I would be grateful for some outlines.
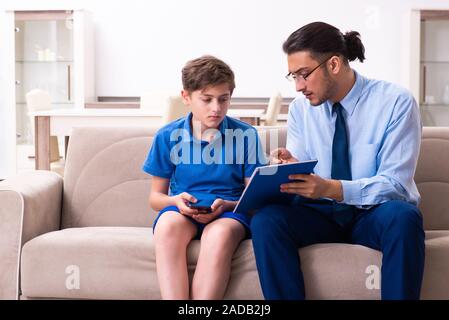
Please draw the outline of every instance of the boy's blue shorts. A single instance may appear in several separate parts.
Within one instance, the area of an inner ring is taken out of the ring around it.
[[[224,212],[219,216],[215,219],[225,218],[229,218],[234,219],[240,222],[244,226],[246,233],[245,239],[250,239],[251,237],[250,227],[251,217],[247,215],[233,212]],[[161,210],[158,215],[154,221],[153,226],[153,234],[157,223],[162,214],[168,211],[174,211],[180,213],[178,208],[175,206],[168,206]],[[200,223],[190,217],[186,216],[197,228],[197,233],[194,239],[200,239],[204,228],[205,224]]]

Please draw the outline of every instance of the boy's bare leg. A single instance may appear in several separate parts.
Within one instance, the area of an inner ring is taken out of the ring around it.
[[[245,236],[245,230],[242,224],[236,220],[229,218],[222,218],[213,221],[205,226],[201,239],[201,248],[192,284],[191,295],[191,299],[222,299],[226,290],[230,275],[232,257],[237,247]]]
[[[186,250],[189,243],[195,236],[197,232],[197,227],[183,215],[172,211],[162,214],[157,223],[154,234],[156,258],[156,263],[157,273],[162,299],[189,299],[189,281],[188,276]]]

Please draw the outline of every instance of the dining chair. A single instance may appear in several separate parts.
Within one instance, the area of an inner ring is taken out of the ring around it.
[[[51,98],[49,93],[43,90],[39,89],[33,89],[26,94],[26,100],[27,108],[28,112],[41,111],[47,110],[51,109]],[[59,150],[58,140],[56,136],[50,136],[50,162],[60,161],[61,158]],[[31,130],[33,138],[33,142],[35,143],[35,129],[34,117],[31,117]]]
[[[263,120],[263,124],[266,126],[273,126],[277,125],[277,119],[280,112],[281,107],[282,103],[282,97],[280,93],[275,93],[277,94],[274,94],[270,97],[266,112],[266,115]]]
[[[148,91],[141,94],[140,103],[140,108],[145,110],[151,109],[155,110],[157,109],[161,110],[162,118],[162,124],[166,124],[182,117],[186,116],[190,111],[190,110],[183,102],[181,95],[176,95],[172,93],[167,92],[153,91]]]

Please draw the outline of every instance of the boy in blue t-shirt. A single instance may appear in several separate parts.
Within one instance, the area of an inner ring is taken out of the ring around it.
[[[152,175],[151,189],[149,201],[154,210],[160,211],[153,225],[157,272],[162,299],[222,299],[226,289],[230,274],[233,253],[241,241],[250,235],[249,227],[250,217],[233,211],[244,188],[255,168],[266,163],[256,130],[250,125],[226,116],[232,94],[235,87],[233,72],[227,64],[213,56],[203,56],[187,63],[182,71],[183,89],[181,93],[185,104],[191,107],[192,113],[161,128],[155,136],[151,149],[142,169]],[[189,284],[186,249],[191,240],[196,238],[201,240],[199,256],[190,291]],[[190,207],[198,200],[212,200],[210,214]]]

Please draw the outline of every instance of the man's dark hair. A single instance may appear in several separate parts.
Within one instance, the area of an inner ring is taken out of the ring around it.
[[[197,90],[201,90],[211,86],[221,85],[225,83],[229,85],[231,95],[235,87],[234,73],[230,67],[223,61],[211,55],[206,55],[187,62],[182,71],[182,78],[183,88],[190,93]]]
[[[354,31],[346,32],[345,34],[341,33],[339,29],[329,24],[322,22],[314,22],[304,26],[292,33],[284,43],[283,48],[284,52],[289,55],[299,51],[309,51],[316,60],[320,57],[332,53],[341,55],[347,59],[346,61],[353,61],[357,59],[362,63],[365,59],[365,49],[361,41],[359,32]]]

